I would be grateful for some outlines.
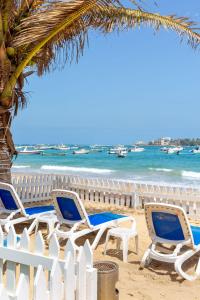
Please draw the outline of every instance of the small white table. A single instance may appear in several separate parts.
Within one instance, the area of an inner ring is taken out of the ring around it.
[[[50,233],[54,230],[55,224],[58,221],[57,216],[52,213],[50,214],[46,214],[42,215],[37,218],[37,222],[36,226],[35,233],[37,233],[39,224],[40,222],[45,223],[47,224],[48,228],[48,233]]]
[[[131,228],[123,228],[121,227],[111,228],[107,233],[104,251],[104,255],[106,254],[109,238],[112,236],[118,239],[117,245],[117,249],[120,249],[120,242],[122,242],[123,252],[123,261],[126,262],[127,262],[128,250],[129,239],[134,238],[135,238],[136,252],[138,255],[138,233],[137,233],[135,221],[134,221]]]

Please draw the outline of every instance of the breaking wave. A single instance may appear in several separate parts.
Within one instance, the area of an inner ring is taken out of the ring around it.
[[[99,174],[109,174],[114,172],[113,170],[107,169],[90,168],[82,167],[78,167],[62,166],[44,165],[42,167],[41,165],[41,170],[63,171],[80,172],[90,173]]]
[[[30,168],[30,166],[24,165],[13,165],[12,168],[19,169]]]
[[[182,177],[187,177],[189,179],[196,179],[200,180],[200,172],[185,171],[182,171]]]
[[[174,169],[162,168],[149,168],[149,170],[163,172],[172,172],[173,170]]]

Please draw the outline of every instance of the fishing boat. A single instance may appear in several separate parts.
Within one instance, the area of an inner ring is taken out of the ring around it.
[[[43,152],[40,150],[28,150],[28,147],[25,147],[24,150],[17,152],[20,154],[26,155],[29,154],[39,155]]]
[[[86,154],[90,153],[90,151],[86,149],[81,149],[77,150],[75,150],[74,149],[73,154]]]
[[[143,152],[145,149],[141,147],[134,146],[134,147],[130,149],[130,152]]]

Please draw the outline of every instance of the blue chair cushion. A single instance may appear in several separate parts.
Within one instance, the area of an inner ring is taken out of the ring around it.
[[[115,214],[108,212],[102,212],[104,213],[100,213],[87,216],[89,217],[90,224],[94,226],[95,226],[105,223],[122,218],[126,217],[123,215]]]
[[[7,247],[7,239],[4,239],[3,244],[4,247]],[[17,244],[20,240],[20,237],[17,236]]]
[[[158,212],[152,212],[152,220],[156,236],[168,240],[181,241],[185,240],[185,238],[183,232],[182,227],[179,220],[178,216],[177,216],[174,214],[163,212]]]
[[[200,227],[196,226],[191,226],[192,236],[193,234],[194,243],[195,245],[199,245],[200,243]]]
[[[75,221],[79,221],[83,219],[82,218],[79,212],[76,204],[73,199],[64,197],[57,197],[57,202],[62,215],[65,220]]]
[[[48,212],[50,212],[54,210],[54,206],[52,205],[48,205],[50,206],[42,206],[34,207],[26,208],[25,210],[26,214],[31,215],[43,213]]]
[[[12,210],[17,210],[18,208],[14,199],[10,191],[4,190],[5,189],[0,189],[0,197],[5,209]]]

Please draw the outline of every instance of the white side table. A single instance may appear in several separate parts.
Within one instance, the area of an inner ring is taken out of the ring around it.
[[[136,252],[138,255],[138,233],[137,233],[135,220],[133,218],[133,223],[131,228],[123,228],[121,227],[111,228],[107,233],[104,251],[104,255],[106,254],[109,238],[112,236],[118,239],[117,247],[119,250],[120,246],[120,242],[122,242],[123,252],[123,261],[126,262],[127,262],[128,251],[128,247],[129,241],[131,238],[135,238]]]
[[[35,233],[37,233],[39,224],[40,222],[45,223],[47,224],[48,228],[48,233],[52,232],[55,226],[56,222],[58,222],[57,216],[51,213],[52,214],[46,214],[42,215],[37,218],[37,222],[36,226]]]

